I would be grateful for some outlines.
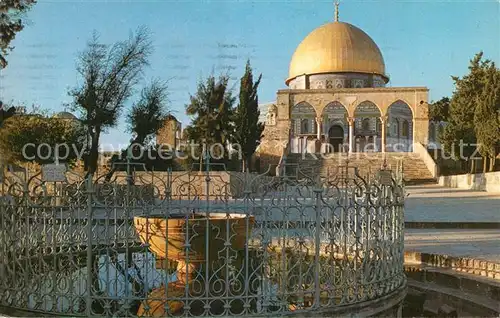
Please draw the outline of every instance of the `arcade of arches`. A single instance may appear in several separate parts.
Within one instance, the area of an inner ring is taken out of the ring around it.
[[[311,90],[279,90],[277,103],[270,108],[270,116],[273,120],[266,123],[261,150],[280,157],[281,150],[280,145],[288,144],[290,153],[369,152],[408,152],[413,151],[413,144],[417,142],[426,145],[428,141],[428,111],[427,98],[428,90],[422,87],[394,88],[359,89],[355,88],[343,89]]]
[[[292,107],[291,114],[291,125],[290,148],[292,153],[315,152],[325,153],[332,152],[368,152],[372,151],[381,152],[385,151],[402,152],[412,151],[413,137],[412,127],[413,123],[412,109],[404,102],[399,100],[389,106],[386,116],[382,117],[380,110],[373,102],[365,101],[357,105],[354,111],[354,116],[349,116],[347,109],[338,101],[332,102],[326,105],[320,115],[308,102],[302,102]],[[381,128],[385,125],[385,131]],[[384,132],[386,137],[382,138]]]

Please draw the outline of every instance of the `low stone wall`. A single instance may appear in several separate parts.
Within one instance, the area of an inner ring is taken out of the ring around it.
[[[448,176],[443,176],[439,177],[439,185],[449,187],[482,191],[500,193],[500,172],[489,172],[491,173],[471,174],[454,175]]]
[[[428,169],[431,173],[432,177],[435,178],[438,176],[438,167],[435,161],[424,146],[420,143],[419,144],[418,142],[413,144],[413,152],[419,154],[420,157]]]
[[[211,171],[207,176],[206,172],[192,172],[176,171],[171,173],[165,172],[157,172],[153,173],[136,172],[134,181],[136,185],[147,185],[151,184],[155,186],[157,191],[163,192],[169,185],[173,197],[180,199],[192,199],[194,196],[205,197],[207,193],[207,182],[208,186],[209,196],[213,198],[240,198],[244,196],[244,191],[247,190],[254,194],[259,194],[266,190],[266,185],[272,184],[274,179],[270,176],[264,176],[256,174],[246,174],[241,172]],[[118,184],[126,184],[126,173],[121,171],[114,174],[113,181]]]
[[[485,260],[466,257],[457,257],[445,255],[416,252],[408,250],[404,252],[404,258],[405,264],[409,265],[414,264],[425,265],[442,268],[449,269],[456,271],[467,273],[500,280],[500,264]]]
[[[135,187],[132,187],[133,194],[150,201],[154,193],[161,196],[168,192],[176,199],[191,199],[195,197],[206,198],[207,192],[212,199],[233,199],[245,197],[245,191],[249,191],[252,197],[260,195],[271,190],[277,181],[275,177],[268,175],[261,175],[254,173],[248,173],[228,171],[212,171],[208,173],[195,171],[175,171],[173,172],[137,172],[133,174],[134,183]],[[103,186],[105,179],[104,175],[93,181],[97,183],[95,190],[98,199],[103,199],[107,194],[122,200],[126,189],[127,175],[125,171],[118,171],[113,174],[110,186]],[[66,173],[67,183],[63,190],[71,196],[79,191],[79,195],[85,195],[85,185],[84,174]],[[22,175],[16,176],[9,172],[4,175],[10,183],[19,183],[22,187],[27,180],[36,174],[32,172],[26,176]],[[41,183],[41,176],[37,179],[30,181],[28,187],[31,192]],[[45,185],[47,192],[44,196],[50,196],[55,192],[54,184],[50,183]],[[8,184],[3,190],[7,192]],[[0,187],[0,195],[3,188]]]

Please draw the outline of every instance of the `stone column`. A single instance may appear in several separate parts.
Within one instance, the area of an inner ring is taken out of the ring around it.
[[[322,129],[322,125],[323,119],[320,117],[316,117],[317,131],[317,140],[315,144],[315,149],[316,153],[319,153],[321,150],[321,141]]]
[[[317,131],[317,139],[319,140],[321,139],[322,127],[322,123],[323,119],[320,117],[316,117]]]
[[[417,105],[416,110],[413,117],[413,124],[411,128],[412,132],[412,136],[411,140],[413,144],[418,143],[422,144],[425,147],[428,143],[429,110],[429,106],[427,102],[427,97],[426,95],[421,98],[422,101]],[[415,151],[415,147],[413,147],[413,151]]]
[[[384,154],[386,151],[386,142],[387,138],[386,134],[387,116],[382,116],[380,117],[381,123],[381,135],[382,133],[381,140],[381,150]]]
[[[411,136],[411,140],[410,138],[412,145],[412,152],[416,151],[413,149],[415,148],[414,145],[417,141],[416,137],[415,128],[417,124],[417,120],[416,122],[415,118],[412,118]],[[429,137],[427,134],[427,144],[429,141]],[[427,122],[427,128],[428,126],[428,120]],[[427,129],[428,131],[428,128]]]
[[[348,117],[347,120],[348,120],[349,130],[349,135],[348,133],[349,139],[349,153],[352,153],[354,149],[355,144],[354,128],[355,122],[355,118],[351,117]]]

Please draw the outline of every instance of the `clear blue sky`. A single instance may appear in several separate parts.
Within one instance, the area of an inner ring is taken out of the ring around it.
[[[149,26],[155,48],[144,82],[156,77],[170,79],[171,109],[185,126],[190,121],[183,113],[190,94],[195,92],[197,81],[213,71],[217,74],[229,67],[235,80],[241,76],[246,59],[250,58],[256,71],[264,74],[259,94],[260,102],[274,101],[276,90],[284,88],[290,59],[296,47],[306,35],[316,27],[333,20],[333,1],[294,1],[290,0],[238,1],[168,1],[95,1],[89,0],[71,1],[40,0],[28,15],[30,23],[13,43],[15,49],[9,57],[9,67],[0,74],[0,97],[3,101],[38,105],[56,111],[63,111],[63,102],[70,102],[66,91],[77,84],[78,78],[75,69],[75,59],[94,29],[99,31],[104,42],[109,44],[125,38],[140,25]],[[392,86],[428,86],[432,100],[451,95],[453,87],[450,75],[463,75],[467,70],[468,61],[476,52],[483,50],[486,56],[500,64],[500,4],[499,0],[481,1],[359,1],[343,0],[340,7],[340,20],[356,25],[370,35],[382,50]],[[126,144],[130,138],[123,120],[118,128],[112,130],[103,138],[102,143]]]

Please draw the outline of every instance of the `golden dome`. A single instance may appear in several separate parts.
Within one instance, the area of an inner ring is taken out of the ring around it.
[[[293,79],[298,76],[304,75],[345,72],[377,74],[382,76],[387,82],[388,78],[385,74],[385,64],[380,50],[374,41],[362,30],[348,23],[340,22],[333,22],[324,25],[311,32],[298,46],[291,60],[289,71],[289,77],[285,83],[287,84]]]

